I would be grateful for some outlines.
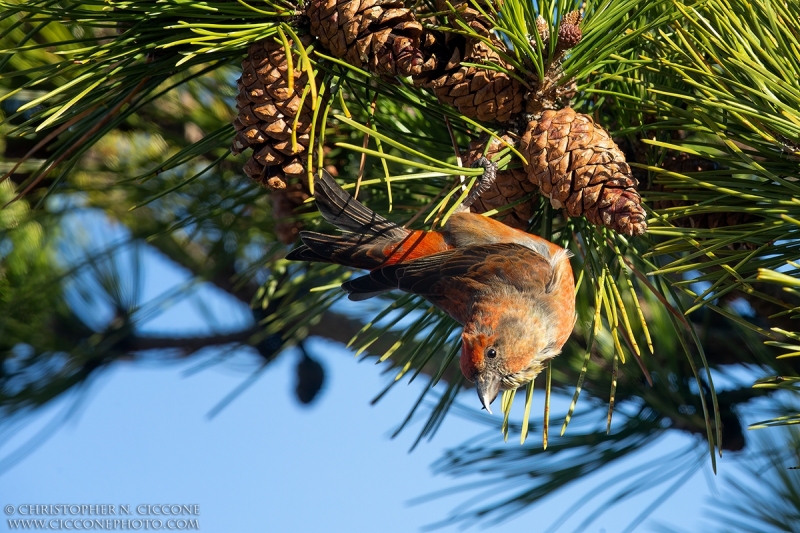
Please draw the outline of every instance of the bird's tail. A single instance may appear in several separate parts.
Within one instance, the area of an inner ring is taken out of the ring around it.
[[[318,209],[325,219],[342,230],[354,233],[385,237],[391,239],[402,239],[408,234],[408,230],[404,229],[396,224],[387,220],[362,204],[341,188],[329,173],[323,172],[322,178],[317,177],[314,182],[315,190],[314,195]]]
[[[339,186],[327,172],[323,172],[323,176],[314,180],[315,191],[314,195],[318,209],[326,220],[347,233],[339,236],[333,236],[307,231],[300,232],[300,237],[304,244],[287,255],[287,259],[294,260],[336,263],[359,268],[372,269],[384,264],[392,253],[397,250],[412,232],[382,217],[356,200]]]

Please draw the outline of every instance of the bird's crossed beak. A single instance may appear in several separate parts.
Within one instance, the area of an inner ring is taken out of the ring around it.
[[[486,373],[478,376],[475,382],[479,398],[483,406],[489,414],[493,414],[490,408],[490,404],[494,401],[498,394],[500,389],[500,377],[493,373]]]

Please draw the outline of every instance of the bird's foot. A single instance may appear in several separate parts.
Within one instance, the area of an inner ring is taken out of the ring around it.
[[[479,166],[484,167],[484,172],[478,179],[475,185],[468,196],[456,210],[458,212],[468,211],[472,204],[480,197],[494,184],[497,173],[497,164],[485,157],[481,157],[473,163],[472,168]]]

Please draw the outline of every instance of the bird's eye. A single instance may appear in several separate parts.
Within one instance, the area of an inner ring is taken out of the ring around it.
[[[486,356],[490,358],[492,358],[496,357],[497,353],[496,349],[493,347],[489,347],[486,351]]]

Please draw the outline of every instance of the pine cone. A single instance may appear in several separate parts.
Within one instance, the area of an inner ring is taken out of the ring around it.
[[[523,110],[524,100],[524,88],[519,81],[502,72],[484,68],[463,65],[462,62],[494,64],[511,68],[501,57],[484,42],[476,39],[465,38],[461,35],[438,32],[427,32],[423,49],[432,56],[436,68],[414,77],[415,84],[432,90],[440,102],[454,106],[464,115],[481,121],[506,123]],[[493,45],[501,49],[505,46],[498,39],[493,39]]]
[[[425,72],[414,77],[415,84],[432,90],[441,103],[452,105],[468,117],[489,122],[510,122],[512,118],[523,110],[524,98],[524,87],[514,78],[496,70],[462,65],[463,62],[492,64],[507,68],[511,68],[489,45],[477,39],[456,33],[436,31],[427,31],[424,36],[422,48],[424,55],[427,59]],[[506,45],[492,34],[493,23],[469,2],[453,3],[453,7],[457,13],[449,17],[447,24],[455,28],[461,28],[454,19],[464,22],[479,35],[491,39],[493,46],[501,50],[506,49]],[[437,0],[436,7],[440,12],[450,10],[447,0]],[[477,0],[487,13],[493,12],[486,0]],[[499,9],[502,2],[494,0],[494,10]]]
[[[498,170],[495,181],[491,187],[476,200],[471,207],[472,212],[482,213],[495,209],[500,209],[522,198],[529,193],[536,191],[537,187],[529,180],[525,171],[521,168]],[[519,229],[527,229],[529,219],[532,217],[534,204],[531,200],[514,206],[501,220],[508,226]],[[484,155],[484,149],[486,145],[485,139],[472,141],[464,161],[465,166],[472,166],[474,162]],[[492,160],[505,146],[498,138],[492,136],[492,141],[484,156]],[[503,136],[503,140],[512,145],[516,143],[508,136]]]
[[[332,55],[344,59],[353,66],[369,69],[372,73],[406,76],[420,73],[424,68],[420,42],[423,29],[411,10],[405,8],[401,0],[310,0],[306,12],[310,20],[310,31]]]
[[[293,180],[305,179],[306,171],[305,164],[313,117],[312,102],[309,94],[302,100],[303,89],[308,83],[307,73],[297,68],[298,61],[294,55],[294,72],[290,74],[283,45],[272,39],[267,39],[251,45],[242,64],[243,72],[238,82],[239,92],[236,98],[239,114],[234,123],[237,133],[231,148],[235,155],[251,147],[254,153],[244,166],[245,173],[253,180],[272,189],[283,189]],[[312,39],[309,35],[302,39],[302,46],[308,45]],[[293,90],[289,91],[288,80],[293,74]],[[297,144],[292,147],[292,134],[293,130]]]
[[[595,124],[589,115],[579,114],[569,107],[556,111],[548,110],[543,113],[540,120],[530,122],[521,141],[521,151],[528,161],[526,168],[529,179],[540,188],[542,194],[550,198],[552,205],[557,208],[565,207],[570,216],[585,215],[593,224],[606,226],[626,235],[642,235],[646,230],[646,217],[637,189],[638,182],[632,176],[624,155],[605,130]]]
[[[575,46],[579,43],[582,38],[582,33],[578,25],[572,24],[566,24],[562,23],[559,28],[557,43],[557,51],[566,50]]]
[[[297,398],[302,404],[310,404],[316,398],[324,383],[325,377],[324,369],[320,363],[308,355],[303,348],[303,356],[296,366],[296,385],[295,390]]]
[[[565,14],[560,23],[558,32],[556,50],[557,55],[577,45],[582,38],[582,32],[579,26],[582,21],[582,14],[578,11],[572,11]]]

